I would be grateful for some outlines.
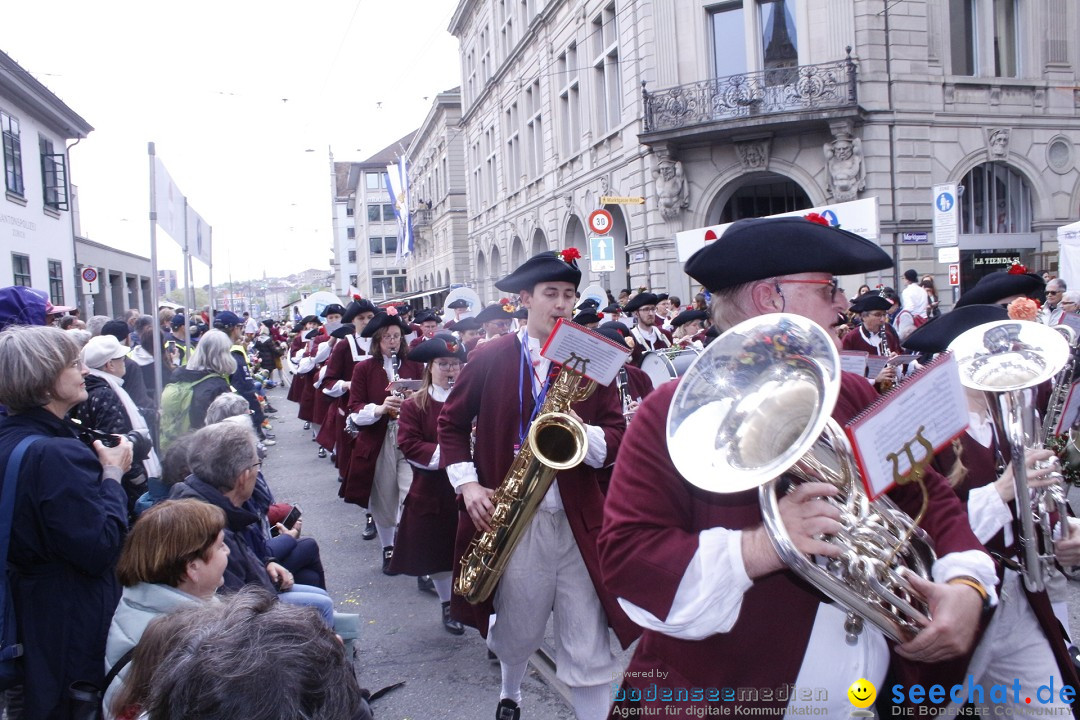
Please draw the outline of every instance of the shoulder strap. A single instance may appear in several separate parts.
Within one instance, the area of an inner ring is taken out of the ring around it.
[[[22,643],[4,643],[6,638],[15,639],[15,630],[13,625],[9,627],[8,623],[14,621],[14,616],[7,569],[7,561],[10,544],[10,536],[18,477],[24,455],[31,445],[45,436],[39,435],[30,435],[22,439],[17,445],[8,459],[4,474],[2,491],[0,491],[0,528],[6,528],[7,532],[0,532],[0,600],[8,606],[0,616],[0,645],[3,645],[0,661],[22,656]]]
[[[123,655],[119,659],[110,669],[105,678],[102,690],[107,690],[113,681],[126,665],[132,660],[136,647],[133,646]]]

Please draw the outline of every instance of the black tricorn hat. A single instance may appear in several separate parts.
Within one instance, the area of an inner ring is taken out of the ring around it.
[[[344,323],[330,333],[330,336],[334,338],[343,338],[355,333],[355,326],[351,323]]]
[[[441,324],[442,320],[433,310],[425,310],[414,316],[414,322],[418,324],[431,321]]]
[[[623,313],[624,311],[623,307],[618,304],[613,302],[603,309],[602,312],[607,313]]]
[[[656,294],[657,300],[657,302],[661,302],[661,301],[669,299],[669,294],[667,293],[658,293]]]
[[[592,309],[587,309],[578,313],[573,318],[573,322],[582,325],[586,325],[594,323],[599,323],[601,319],[599,315]]]
[[[1020,266],[1015,266],[1012,270],[995,272],[985,275],[971,288],[962,294],[955,305],[956,308],[979,304],[995,304],[1017,295],[1032,296],[1041,294],[1045,288],[1045,281],[1039,276],[1033,273],[1024,272]]]
[[[933,353],[944,352],[953,340],[967,330],[982,324],[1008,319],[1008,311],[1000,305],[977,304],[959,307],[934,319],[913,331],[903,343],[905,348],[918,352]]]
[[[651,305],[655,306],[659,301],[658,296],[650,292],[642,292],[630,299],[622,310],[627,313],[637,311],[642,307]]]
[[[456,322],[453,327],[454,330],[459,332],[468,331],[478,331],[482,325],[475,317],[468,317]]]
[[[301,322],[301,326],[311,323],[321,324],[320,320],[317,316],[313,315],[308,315],[303,318]]]
[[[320,314],[321,317],[325,318],[332,314],[344,315],[345,309],[342,305],[335,303],[331,303],[323,308],[322,312]]]
[[[609,323],[595,330],[596,332],[621,346],[631,349],[626,339],[629,332],[624,333],[612,325],[621,325],[621,323]]]
[[[317,327],[309,331],[304,337],[305,340],[310,340],[316,337],[322,333],[321,327]]]
[[[396,326],[400,328],[403,334],[408,334],[412,330],[399,316],[386,313],[378,313],[370,320],[361,333],[361,337],[369,338],[373,336],[376,331],[385,327]]]
[[[458,298],[445,307],[448,309],[465,309],[469,307],[469,303],[463,298]]]
[[[581,272],[576,263],[575,255],[579,256],[577,251],[572,248],[561,252],[547,251],[531,257],[511,273],[495,283],[495,287],[505,292],[532,291],[536,284],[543,282],[569,282],[576,288],[580,282]],[[563,259],[566,254],[571,257],[567,260]]]
[[[427,363],[438,358],[451,357],[460,359],[459,351],[460,345],[453,337],[449,341],[443,337],[437,336],[423,341],[416,346],[409,350],[408,359],[423,363]]]
[[[708,313],[704,311],[691,309],[680,312],[671,322],[672,327],[680,327],[684,324],[698,320],[703,321],[709,317]]]
[[[506,320],[513,319],[514,314],[505,310],[503,305],[497,304],[491,304],[482,309],[477,315],[475,319],[481,323],[497,320]]]
[[[850,308],[851,312],[860,313],[878,310],[887,311],[892,307],[892,303],[878,292],[871,291],[863,294],[852,301]]]
[[[580,302],[577,306],[578,310],[582,311],[590,309],[595,310],[599,309],[599,302],[594,298],[586,298]]]
[[[346,323],[350,323],[360,314],[366,312],[378,313],[378,308],[372,303],[368,299],[352,300],[345,310],[342,316],[342,321]]]
[[[695,252],[686,263],[685,272],[712,292],[767,278],[809,272],[824,272],[836,275],[852,275],[890,268],[893,264],[891,257],[874,242],[853,233],[813,220],[797,217],[783,217],[739,220],[726,229],[721,237]]]
[[[513,313],[513,317],[517,319],[528,319],[529,312],[526,307],[520,307]]]
[[[261,324],[270,329],[274,328],[275,321],[272,319],[265,319],[261,321]],[[181,320],[181,324],[184,322]]]

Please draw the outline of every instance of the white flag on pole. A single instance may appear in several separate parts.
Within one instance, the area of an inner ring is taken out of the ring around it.
[[[155,179],[154,188],[155,208],[158,226],[183,248],[185,243],[184,222],[185,216],[184,211],[185,201],[183,196],[160,160],[155,155]]]
[[[208,266],[212,266],[212,254],[211,229],[204,219],[188,205],[187,210],[187,242],[188,252]]]

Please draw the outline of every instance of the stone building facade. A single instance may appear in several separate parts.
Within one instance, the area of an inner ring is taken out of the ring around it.
[[[482,298],[492,298],[490,282],[536,251],[573,245],[587,252],[585,221],[604,196],[644,197],[644,205],[612,204],[617,272],[594,278],[614,292],[625,286],[692,293],[673,242],[675,232],[717,223],[857,199],[878,199],[881,245],[898,259],[896,271],[876,277],[844,279],[851,292],[861,281],[897,285],[897,276],[909,267],[935,277],[939,290],[947,288],[949,255],[958,256],[963,286],[1017,259],[1037,270],[1056,268],[1056,228],[1080,216],[1080,174],[1077,169],[1080,7],[1066,0],[728,0],[579,0],[460,0],[449,29],[462,42],[462,130],[466,156],[470,250]],[[944,182],[961,185],[959,247],[942,252],[934,247],[932,187]]]

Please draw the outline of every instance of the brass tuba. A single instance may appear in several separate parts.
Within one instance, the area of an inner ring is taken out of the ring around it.
[[[691,484],[711,492],[732,493],[758,488],[763,522],[778,554],[791,570],[833,599],[849,613],[844,628],[852,644],[867,620],[898,642],[910,640],[928,620],[928,602],[908,583],[901,566],[928,579],[935,557],[932,542],[923,530],[887,497],[871,502],[863,491],[850,445],[840,427],[829,417],[840,393],[840,357],[832,338],[815,322],[792,314],[770,314],[742,322],[711,342],[683,376],[669,407],[666,436],[670,455],[677,469]],[[822,539],[843,549],[838,558],[809,557],[798,550],[786,532],[779,510],[779,499],[791,486],[791,481],[826,481],[841,489],[837,496],[824,499],[840,508],[843,531]]]
[[[1035,322],[1014,320],[1004,320],[977,326],[958,336],[948,347],[957,358],[962,383],[968,388],[983,391],[995,423],[1009,443],[1017,509],[1017,544],[1025,587],[1034,592],[1044,590],[1047,570],[1055,562],[1050,519],[1051,512],[1063,512],[1062,523],[1069,522],[1061,483],[1032,491],[1028,488],[1025,449],[1042,446],[1041,429],[1035,427],[1035,395],[1037,386],[1055,376],[1068,362],[1070,353],[1068,341],[1054,329]],[[1035,530],[1036,523],[1042,528],[1041,541]]]
[[[517,544],[551,485],[558,471],[575,467],[584,459],[588,445],[584,425],[567,413],[572,404],[586,399],[594,392],[596,384],[590,379],[581,387],[583,378],[575,370],[576,365],[564,365],[549,387],[543,402],[530,426],[525,444],[521,447],[506,476],[491,498],[494,509],[490,523],[492,531],[478,531],[462,557],[460,573],[454,584],[454,592],[474,604],[484,602],[494,590]]]

